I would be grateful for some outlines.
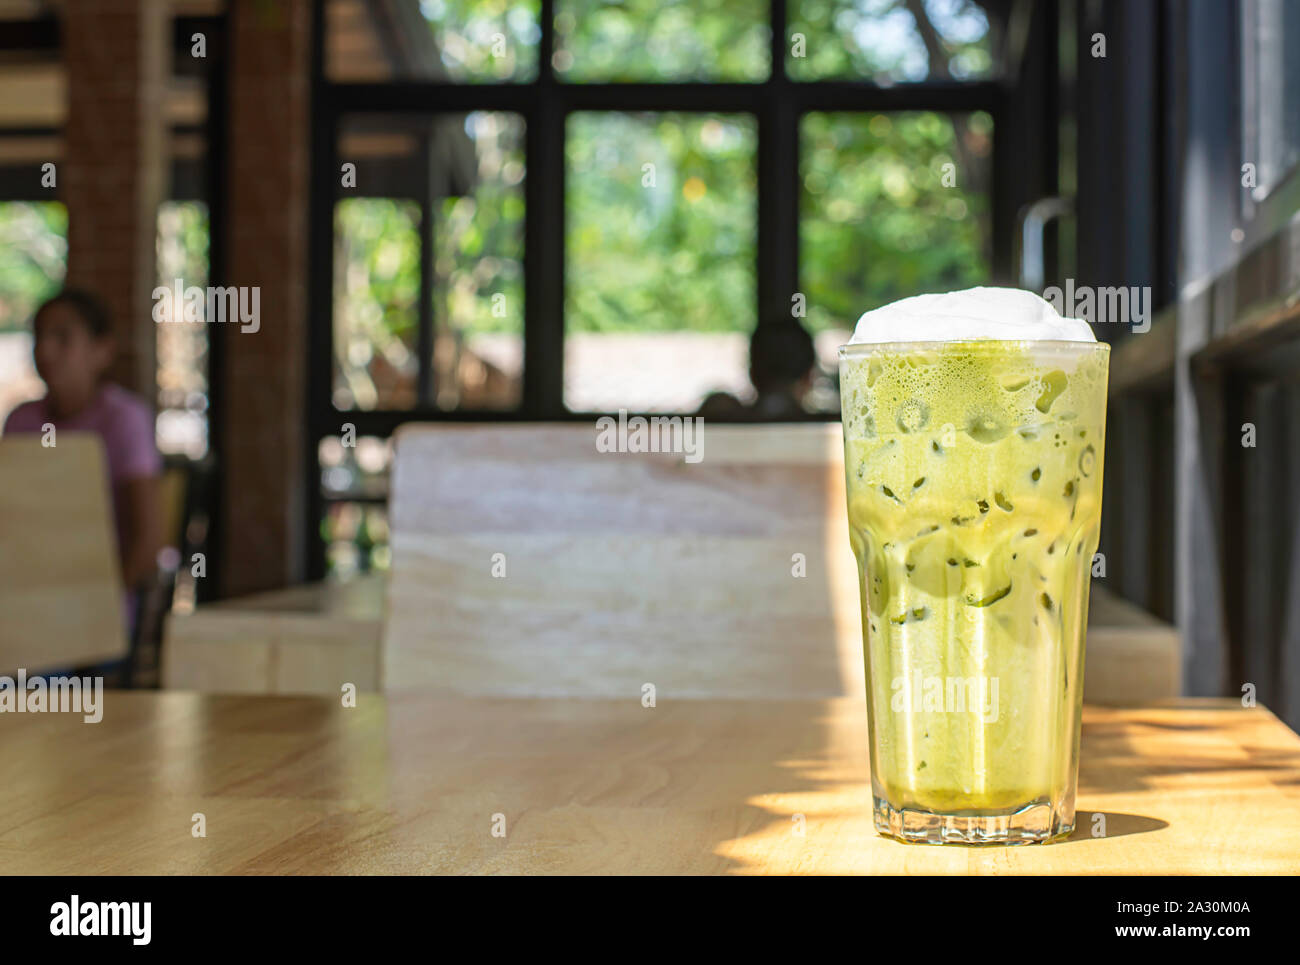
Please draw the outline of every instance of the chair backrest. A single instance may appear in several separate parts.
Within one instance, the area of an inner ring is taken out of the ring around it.
[[[0,672],[8,674],[21,667],[31,672],[61,669],[125,656],[127,648],[122,607],[123,598],[102,443],[97,435],[59,431],[56,445],[47,448],[35,434],[0,438]]]
[[[596,428],[586,425],[406,426],[398,433],[390,522],[393,555],[385,630],[383,680],[386,689],[418,688],[470,694],[641,697],[643,685],[654,685],[657,700],[679,696],[822,696],[863,693],[857,570],[848,543],[839,425],[705,426],[701,460],[689,463],[681,453],[598,452]]]

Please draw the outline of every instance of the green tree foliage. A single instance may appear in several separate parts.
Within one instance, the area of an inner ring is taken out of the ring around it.
[[[524,202],[523,194],[525,125],[520,115],[500,112],[474,112],[466,118],[466,130],[474,140],[479,176],[472,195],[442,199],[435,224],[436,268],[435,319],[439,328],[460,332],[522,334],[523,294]],[[504,295],[504,311],[494,312],[493,297]]]
[[[59,202],[2,202],[0,206],[0,331],[19,331],[28,328],[35,309],[61,287],[66,269],[67,245],[67,211]]]
[[[349,393],[346,404],[369,408],[405,401],[400,394],[414,379],[416,368],[414,351],[418,318],[419,270],[419,206],[411,201],[370,198],[340,200],[335,209],[334,336],[336,390]]]
[[[765,0],[556,0],[556,70],[568,81],[762,81],[770,72],[768,4]]]
[[[433,76],[464,82],[528,81],[537,75],[537,47],[540,36],[540,0],[420,0],[419,9],[427,20],[442,60]]]
[[[579,113],[569,118],[567,148],[568,157],[566,323],[567,331],[626,332],[681,330],[708,331],[749,331],[755,322],[756,174],[755,163],[756,127],[752,117],[740,115]]]
[[[800,286],[808,298],[808,328],[851,328],[861,312],[919,292],[965,288],[985,282],[988,273],[987,244],[988,231],[987,160],[991,150],[991,120],[983,113],[961,121],[970,165],[962,167],[953,119],[937,113],[886,114],[811,113],[804,118],[801,134]]]
[[[204,287],[208,285],[210,228],[207,205],[196,201],[167,201],[160,205],[157,222],[156,255],[158,284],[170,290],[179,279],[182,289],[192,286]],[[158,400],[161,409],[192,409],[200,406],[196,398],[207,393],[207,371],[208,331],[206,325],[166,324],[156,330]]]
[[[807,81],[831,79],[868,80],[885,83],[931,80],[964,80],[988,76],[993,66],[992,49],[996,38],[984,9],[973,0],[793,0],[789,3],[787,72],[795,79]],[[800,33],[805,41],[801,54],[794,53],[793,40]]]
[[[177,277],[186,285],[207,286],[210,232],[207,205],[201,202],[185,201],[181,202],[167,201],[160,206],[157,237],[155,245],[159,284],[171,285]]]

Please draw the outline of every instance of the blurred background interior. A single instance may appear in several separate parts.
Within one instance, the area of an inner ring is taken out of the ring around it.
[[[1113,347],[1101,590],[1128,623],[1172,644],[1174,688],[1193,694],[1237,694],[1243,680],[1294,727],[1300,724],[1300,411],[1295,383],[1300,342],[1300,5],[1279,0],[758,0],[95,0],[0,0],[0,417],[43,391],[32,364],[32,312],[66,282],[93,290],[111,306],[119,349],[114,378],[156,405],[156,443],[166,459],[168,550],[133,652],[132,684],[294,691],[314,684],[274,679],[222,656],[162,661],[163,637],[216,641],[336,634],[372,652],[390,560],[388,497],[394,432],[406,422],[590,421],[607,412],[693,414],[715,392],[751,403],[750,334],[794,316],[811,336],[816,361],[797,416],[814,422],[838,417],[835,352],[862,311],[911,294],[988,284],[1149,288],[1149,319],[1096,326]],[[153,319],[153,288],[259,285],[261,328]]]

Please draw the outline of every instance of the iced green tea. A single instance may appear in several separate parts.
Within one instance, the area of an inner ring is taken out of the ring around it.
[[[1099,536],[1109,346],[1092,342],[986,340],[848,345],[839,352],[850,536],[860,573],[875,822],[881,834],[918,842],[1028,843],[1066,835],[1073,829],[1089,580]]]

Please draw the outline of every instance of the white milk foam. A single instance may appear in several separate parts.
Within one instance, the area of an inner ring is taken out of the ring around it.
[[[1013,288],[977,287],[965,290],[941,294],[924,294],[904,299],[863,314],[858,321],[849,344],[985,340],[1049,340],[1096,342],[1088,322],[1062,317],[1051,304],[1032,292]]]

